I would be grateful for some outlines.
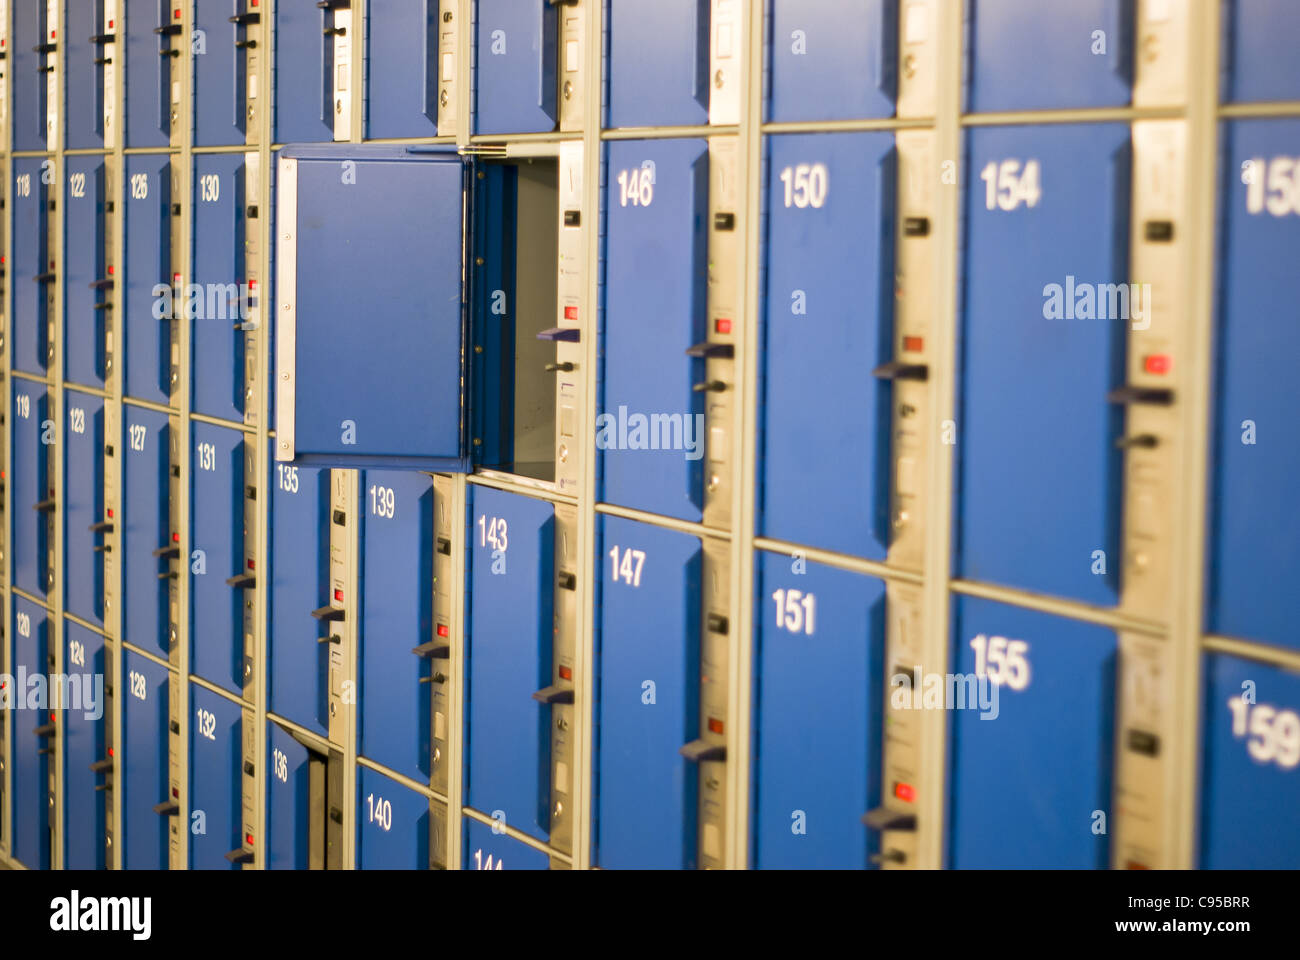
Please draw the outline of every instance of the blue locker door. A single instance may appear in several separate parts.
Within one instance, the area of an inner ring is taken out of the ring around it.
[[[420,472],[365,471],[363,492],[361,634],[359,659],[360,679],[360,707],[359,754],[414,779],[427,782],[430,771],[430,683],[420,683],[423,661],[412,650],[432,639],[433,478]]]
[[[549,837],[550,745],[550,707],[531,698],[534,693],[552,684],[552,616],[554,597],[554,509],[549,503],[480,487],[473,492],[468,671],[467,790],[468,804],[490,816],[504,816],[506,824],[543,841]]]
[[[598,731],[596,820],[598,865],[605,868],[688,869],[695,867],[697,846],[698,765],[681,757],[680,748],[698,737],[702,551],[700,538],[613,516],[601,516],[600,676],[598,690]]]
[[[895,112],[898,46],[898,0],[864,0],[847,6],[839,0],[771,0],[768,118],[773,121],[810,121],[892,117]]]
[[[168,559],[156,557],[153,552],[174,546],[169,524],[169,425],[167,414],[123,404],[123,436],[119,438],[122,455],[123,509],[122,526],[123,627],[125,640],[151,652],[167,656],[169,652],[168,581],[158,576],[169,570]]]
[[[800,573],[789,555],[762,552],[758,561],[756,691],[752,860],[759,869],[864,869],[874,843],[861,818],[879,803],[882,667],[886,586],[880,580],[810,562]]]
[[[1129,0],[1076,0],[1068,4],[1044,4],[1036,0],[968,0],[967,77],[967,110],[971,112],[1009,111],[1123,106],[1130,102],[1136,4]]]
[[[1225,101],[1275,101],[1300,99],[1300,62],[1294,55],[1294,37],[1300,34],[1300,6],[1289,0],[1226,0],[1224,52],[1224,85],[1223,96]]]
[[[189,840],[189,869],[240,869],[225,858],[226,853],[242,847],[241,746],[242,707],[230,700],[196,684],[190,683],[190,814],[203,811],[206,833],[196,833],[192,828]]]
[[[708,123],[710,56],[710,0],[664,0],[650,5],[637,0],[611,0],[607,5],[607,125],[611,127],[704,125]]]
[[[240,14],[247,0],[194,0],[193,29],[201,32],[201,48],[193,41],[194,125],[194,142],[196,146],[220,146],[239,145],[245,143],[245,89],[246,77],[244,48],[236,48],[236,42],[243,40],[244,27],[230,21],[232,14]]]
[[[294,440],[297,456],[323,458],[334,464],[357,460],[426,466],[435,460],[445,470],[463,455],[462,297],[461,258],[467,169],[456,156],[444,154],[408,154],[404,148],[346,148],[297,158],[298,197],[295,355],[296,377]],[[355,161],[355,182],[342,182],[340,162]],[[350,370],[347,381],[316,374],[332,370]],[[377,291],[383,291],[384,309],[375,311]],[[392,211],[393,216],[375,216],[376,211]]]
[[[106,311],[102,305],[111,297],[112,278],[106,272],[105,202],[111,198],[104,197],[104,164],[102,159],[93,157],[68,157],[66,182],[65,287],[65,363],[67,379],[73,382],[103,388],[105,379]]]
[[[367,10],[366,117],[368,139],[436,136],[438,101],[438,0],[387,0],[378,16]]]
[[[193,255],[193,281],[203,293],[203,304],[193,304],[192,331],[193,411],[238,423],[244,419],[244,347],[246,334],[240,327],[246,299],[241,295],[244,272],[244,155],[201,155],[195,159]]]
[[[30,869],[50,869],[48,757],[42,750],[54,746],[54,732],[44,729],[56,722],[56,714],[47,711],[47,702],[34,702],[32,688],[19,686],[17,677],[48,676],[48,627],[46,610],[15,594],[12,599],[14,614],[13,634],[14,704],[18,695],[25,695],[24,708],[12,710],[12,796],[10,801],[12,820],[11,850],[14,857]]]
[[[34,49],[45,42],[46,4],[37,0],[12,4],[13,14],[12,40],[10,44],[11,55],[6,67],[13,93],[13,126],[12,137],[14,150],[45,150],[47,119],[47,79],[43,70],[45,56]]]
[[[125,147],[165,147],[169,145],[171,121],[172,65],[174,58],[160,52],[166,50],[182,50],[186,39],[180,36],[180,10],[167,0],[120,0],[125,5],[126,33],[124,40],[119,34],[118,45],[123,47],[125,66]],[[159,32],[172,29],[172,14],[175,14],[175,34]]]
[[[1215,653],[1206,658],[1205,744],[1202,768],[1200,867],[1212,869],[1300,869],[1300,835],[1295,828],[1295,815],[1300,806],[1300,675],[1282,668]]]
[[[51,281],[52,268],[47,263],[47,210],[48,188],[43,178],[52,170],[51,161],[38,158],[13,158],[11,166],[14,173],[12,243],[11,259],[13,276],[13,314],[12,329],[14,369],[41,375],[46,372],[49,354],[46,285]]]
[[[1108,835],[1093,832],[1097,812],[1111,816],[1117,638],[1113,630],[965,595],[955,599],[955,672],[965,677],[987,676],[978,709],[951,709],[950,746],[951,758],[949,859],[951,868],[1035,868],[1104,869],[1110,864]]]
[[[548,870],[550,861],[547,854],[504,833],[496,833],[493,827],[471,817],[466,817],[464,821],[463,870]]]
[[[105,869],[106,863],[106,791],[95,789],[112,778],[91,769],[92,765],[111,759],[105,735],[111,721],[107,714],[105,692],[111,681],[106,675],[105,641],[102,636],[70,621],[65,621],[64,671],[72,682],[80,684],[81,700],[73,703],[60,715],[64,723],[65,751],[64,785],[66,838],[64,848],[67,869]],[[97,690],[94,677],[102,678]]]
[[[558,17],[555,6],[547,0],[478,0],[475,40],[475,108],[474,133],[481,134],[547,132],[554,129],[557,118],[556,96]]]
[[[125,339],[125,373],[124,392],[130,396],[162,404],[169,403],[171,386],[170,361],[171,324],[155,293],[156,285],[171,286],[172,278],[170,265],[171,193],[169,162],[167,156],[126,156],[125,223],[126,250],[124,256],[125,279],[124,320],[119,326]]]
[[[52,428],[47,431],[47,390],[44,384],[13,378],[13,431],[11,459],[12,481],[12,530],[13,586],[43,597],[49,586],[49,526],[46,513],[34,508],[52,495],[48,473],[47,447],[42,441],[44,436],[54,437]]]
[[[330,603],[329,554],[329,470],[276,463],[273,468],[270,524],[270,661],[268,679],[269,710],[325,737],[328,731],[328,644],[317,641],[328,634],[329,625],[314,620],[310,613]]]
[[[277,723],[270,723],[267,756],[270,763],[270,774],[267,778],[267,806],[266,869],[306,870],[309,866],[309,755],[307,749]]]
[[[357,834],[357,864],[359,869],[388,869],[427,870],[429,865],[429,798],[370,768],[358,767]]]
[[[603,408],[597,424],[604,501],[697,522],[702,515],[704,393],[692,389],[704,379],[705,361],[685,355],[687,350],[705,339],[706,303],[708,160],[705,140],[625,141],[606,145],[604,356]],[[680,441],[664,423],[664,416],[680,420]],[[684,450],[687,433],[699,446]]]
[[[769,137],[765,311],[763,354],[764,377],[760,531],[765,536],[883,561],[888,546],[890,398],[889,381],[872,378],[871,371],[892,357],[893,260],[895,168],[893,135],[886,133],[845,133]]]
[[[960,576],[1109,606],[1116,602],[1121,561],[1119,536],[1122,406],[1108,402],[1108,393],[1122,383],[1127,313],[1138,324],[1138,302],[1149,322],[1149,296],[1119,297],[1118,288],[1128,283],[1129,129],[1124,124],[979,129],[968,133],[966,232],[964,247],[958,539],[957,564]]]
[[[91,38],[104,33],[104,0],[83,0],[65,5],[64,24],[58,41],[67,84],[66,105],[67,117],[66,146],[71,149],[103,147],[103,119],[104,97],[102,68],[93,61],[101,57],[111,57],[114,53],[112,44],[101,46],[92,42]]]
[[[1295,442],[1294,411],[1300,396],[1291,360],[1300,348],[1300,329],[1278,319],[1292,314],[1300,289],[1293,253],[1300,238],[1300,205],[1289,191],[1300,169],[1300,120],[1234,120],[1225,127],[1224,197],[1220,200],[1223,261],[1219,278],[1218,375],[1209,568],[1208,629],[1213,632],[1300,649],[1295,625],[1300,609],[1295,593],[1275,586],[1300,575],[1300,520],[1292,504],[1300,454]]]
[[[64,538],[66,577],[65,611],[97,625],[103,625],[104,570],[103,550],[97,550],[105,536],[93,526],[108,522],[105,514],[104,491],[105,450],[104,401],[102,397],[69,390],[63,395],[66,409],[64,520]]]
[[[154,805],[179,800],[168,795],[168,671],[166,667],[131,650],[123,648],[123,676],[125,691],[122,700],[122,725],[120,769],[122,798],[121,838],[124,869],[166,869],[168,865],[168,837],[170,818],[155,812]]]
[[[230,578],[243,575],[244,435],[239,431],[196,421],[192,426],[191,509],[192,538],[190,559],[182,558],[188,565],[191,585],[191,672],[238,695],[243,691],[243,589],[227,582]]]
[[[333,140],[333,37],[324,33],[332,24],[332,12],[319,8],[315,0],[279,0],[275,6],[276,22],[274,68],[275,103],[274,112],[274,142],[281,143],[319,142]]]

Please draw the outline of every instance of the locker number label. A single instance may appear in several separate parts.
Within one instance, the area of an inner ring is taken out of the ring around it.
[[[18,634],[23,637],[30,637],[30,619],[29,615],[20,611],[16,613],[16,622]]]
[[[218,201],[220,193],[220,179],[218,175],[214,174],[200,176],[200,192],[201,200],[205,202],[214,202]]]
[[[504,518],[483,516],[479,516],[480,536],[480,545],[484,547],[490,546],[493,551],[506,552],[508,545],[508,535],[507,522]]]
[[[199,734],[203,737],[210,740],[215,741],[215,736],[216,718],[214,714],[200,707],[197,711],[197,726]]]
[[[391,803],[381,797],[377,798],[372,792],[367,799],[369,808],[369,821],[385,831],[391,830],[392,822],[392,814]]]
[[[821,208],[825,205],[828,189],[828,170],[824,163],[789,165],[781,171],[780,178],[784,186],[784,206],[800,208]]]
[[[481,848],[474,852],[475,866],[476,870],[503,870],[503,862],[498,858],[494,861],[493,855],[489,854],[485,857]]]
[[[69,640],[69,660],[72,665],[85,668],[85,645],[76,640]]]
[[[287,466],[283,464],[277,464],[277,471],[279,489],[285,492],[296,494],[299,490],[299,481],[298,468],[293,466]]]
[[[1263,158],[1254,158],[1243,166],[1243,180],[1247,185],[1247,212],[1253,215],[1265,213],[1281,218],[1290,215],[1300,215],[1300,157],[1277,157],[1270,160]]]
[[[130,183],[131,195],[133,199],[147,199],[148,195],[148,175],[143,173],[133,174],[130,178]]]
[[[71,407],[69,410],[70,428],[72,433],[79,434],[85,434],[85,409],[77,407]]]
[[[969,642],[975,652],[977,676],[986,675],[992,683],[1000,685],[1005,684],[1013,690],[1022,691],[1028,687],[1031,677],[1030,665],[1027,657],[1028,643],[1022,640],[1010,640],[1001,636],[987,637],[981,633]]]
[[[639,587],[646,551],[627,548],[622,549],[620,562],[620,547],[616,545],[610,550],[611,562],[611,572],[614,582],[621,580],[632,587]]]
[[[371,485],[369,489],[370,505],[370,512],[372,516],[391,519],[395,517],[395,491],[391,488],[380,485]]]
[[[1013,211],[1023,204],[1030,208],[1036,207],[1041,199],[1040,172],[1039,160],[1030,160],[1024,163],[1015,159],[1009,159],[999,162],[989,162],[980,175],[986,186],[986,206],[988,210],[1000,209],[1004,211]]]
[[[70,193],[73,198],[85,198],[85,191],[86,177],[85,173],[72,173],[69,178]]]
[[[1262,764],[1276,763],[1281,769],[1295,769],[1300,762],[1300,716],[1294,710],[1280,710],[1268,704],[1251,704],[1238,697],[1228,699],[1228,706],[1232,715],[1232,733],[1235,739],[1247,738],[1247,752],[1251,758]]]
[[[143,451],[145,448],[145,443],[147,432],[147,428],[142,424],[132,424],[129,428],[129,436],[130,448],[134,451]]]
[[[624,170],[619,173],[617,180],[620,190],[620,203],[621,207],[634,206],[650,206],[653,200],[654,188],[654,172],[651,166]]]
[[[277,748],[273,749],[273,770],[276,778],[282,782],[287,782],[287,755],[282,751]]]
[[[24,393],[16,394],[15,401],[16,408],[19,417],[26,419],[30,416],[30,396]]]
[[[31,190],[31,174],[21,174],[16,177],[16,192],[19,197],[29,197]]]
[[[776,623],[778,628],[796,634],[802,633],[811,636],[815,631],[816,598],[814,594],[794,589],[786,590],[778,589],[771,594],[775,605]]]
[[[130,693],[137,699],[143,701],[147,700],[147,688],[145,676],[140,672],[132,670],[128,672],[128,677]]]
[[[216,450],[213,444],[204,442],[197,445],[198,461],[200,469],[207,471],[215,471],[215,456]]]

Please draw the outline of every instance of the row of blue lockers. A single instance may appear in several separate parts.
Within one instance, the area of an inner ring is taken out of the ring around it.
[[[1120,283],[1129,280],[1131,128],[1109,123],[980,128],[967,133],[959,346],[955,575],[1108,607],[1119,599],[1120,563],[1098,574],[1093,551],[1120,556],[1124,409],[1113,396],[1126,382],[1126,318],[1046,319],[1045,288]],[[767,138],[760,396],[758,535],[874,560],[884,560],[889,539],[889,497],[906,478],[891,474],[890,423],[893,386],[869,374],[901,353],[923,365],[928,351],[924,336],[895,337],[895,140],[889,132],[772,135]],[[1288,500],[1300,453],[1287,439],[1295,392],[1286,359],[1300,350],[1300,332],[1280,321],[1300,293],[1290,254],[1300,239],[1300,119],[1241,119],[1223,124],[1219,227],[1208,631],[1294,648],[1295,600],[1267,587],[1276,577],[1300,573],[1294,548],[1300,529]],[[704,360],[684,355],[712,335],[705,312],[708,149],[704,140],[621,141],[606,146],[607,170],[655,168],[654,205],[619,203],[616,178],[608,177],[602,261],[602,370],[598,410],[625,423],[624,411],[705,414]],[[170,283],[167,235],[172,226],[167,156],[128,155],[124,270],[104,262],[102,158],[69,157],[65,234],[64,375],[70,383],[103,389],[106,372],[106,283],[123,283],[124,321],[112,336],[126,396],[166,405],[172,381],[171,324],[159,319],[155,286]],[[706,479],[702,451],[633,448],[625,441],[599,449],[599,497],[605,502],[699,523]],[[16,158],[16,177],[31,184],[13,199],[13,369],[42,378],[49,374],[42,249],[48,214],[37,158]],[[196,179],[216,177],[221,186],[195,199],[194,281],[220,290],[244,277],[244,162],[241,154],[196,157]],[[230,316],[192,320],[192,410],[239,423],[246,410],[246,336]],[[45,416],[13,419],[15,466],[21,488],[43,489],[44,457],[28,456]],[[459,224],[428,232],[416,262],[461,262]],[[386,363],[381,342],[366,343],[376,367],[417,378],[396,392],[421,396],[426,368]],[[1143,358],[1145,372],[1174,386],[1184,361],[1176,350]],[[987,173],[1024,163],[1014,189],[995,188]],[[1134,294],[1131,322],[1152,322],[1150,297]],[[499,322],[483,300],[472,305],[478,324]],[[784,174],[801,168],[808,174],[802,195]],[[1041,517],[1008,535],[1005,519]]]
[[[47,29],[44,0],[16,0],[11,47],[14,150],[42,150],[47,145],[44,58],[57,50],[67,76],[67,147],[81,149],[103,146],[104,61],[114,52],[125,79],[125,145],[143,148],[168,146],[171,133],[173,87],[187,60],[174,58],[189,48],[193,79],[193,137],[199,147],[246,143],[248,88],[246,31],[261,18],[257,0],[195,0],[191,38],[179,37],[180,5],[169,0],[120,0],[126,16],[124,35],[104,19],[104,0],[69,3],[63,31]],[[967,0],[967,108],[977,112],[1128,105],[1131,97],[1137,4],[1124,0],[1081,0],[1063,7],[1030,0]],[[894,114],[901,45],[925,44],[936,31],[925,6],[892,0],[863,0],[847,7],[837,0],[771,0],[766,115],[776,121],[888,117]],[[708,123],[710,49],[719,57],[741,57],[744,40],[729,22],[711,32],[709,0],[608,0],[607,11],[605,120],[610,126],[691,125]],[[474,6],[474,134],[511,134],[554,130],[557,119],[557,76],[577,69],[578,52],[558,50],[558,8],[547,0],[477,0]],[[368,5],[366,28],[366,138],[430,137],[436,134],[440,81],[450,79],[450,66],[439,56],[439,4],[431,0],[386,0]],[[274,51],[275,143],[333,140],[333,48],[328,39],[338,3],[278,0]],[[1290,39],[1300,28],[1300,12],[1290,0],[1228,0],[1224,3],[1225,101],[1300,100],[1300,69],[1290,55]],[[1167,3],[1147,17],[1170,16]]]
[[[954,867],[1106,867],[1111,859],[1109,832],[1095,830],[1098,811],[1112,819],[1118,635],[1110,628],[981,598],[953,597],[953,672],[986,673],[997,658],[981,639],[1011,636],[995,708],[950,710],[947,862]],[[883,580],[762,550],[757,557],[750,850],[754,867],[866,867],[877,846],[862,817],[879,805],[882,790],[916,803],[915,785],[881,782],[879,759],[887,681],[882,648],[888,603]],[[700,767],[679,752],[704,726],[721,733],[726,718],[700,717],[701,672],[720,667],[701,660],[701,539],[691,534],[618,517],[599,517],[593,863],[605,867],[691,868],[696,862]],[[549,502],[471,485],[465,651],[465,803],[545,843],[549,838],[550,708],[530,695],[550,683],[555,512]],[[419,473],[368,471],[362,534],[357,752],[387,770],[427,783],[430,769],[430,665],[411,649],[446,631],[446,612],[432,610],[432,479]],[[1294,816],[1300,760],[1300,675],[1222,653],[1205,657],[1200,766],[1200,865],[1207,867],[1300,867]],[[117,836],[128,868],[166,866],[167,822],[154,808],[167,800],[168,672],[157,563],[144,553],[156,529],[139,530],[126,502],[124,640],[121,668],[108,664],[102,636],[68,620],[60,636],[41,605],[13,596],[13,671],[42,672],[51,643],[66,643],[68,669],[120,672],[122,823]],[[324,737],[326,668],[311,610],[326,602],[323,471],[281,467],[272,486],[268,710]],[[242,703],[191,681],[189,803],[206,815],[206,832],[189,838],[192,868],[229,868],[225,853],[241,846]],[[358,771],[358,865],[421,868],[428,864],[430,798],[364,766]],[[192,573],[191,670],[210,684],[238,692],[239,606],[215,548],[197,512],[193,544],[210,549],[206,573]],[[63,713],[68,866],[103,867],[104,794],[92,765],[105,758],[105,723],[74,710]],[[265,845],[270,868],[305,867],[308,809],[307,749],[281,726],[269,724]],[[28,866],[41,866],[48,812],[42,713],[12,710],[12,852]],[[472,821],[465,859],[492,855],[487,868],[545,867],[546,854]],[[214,442],[223,428],[198,425],[201,443]],[[146,449],[153,450],[164,428],[150,426]]]

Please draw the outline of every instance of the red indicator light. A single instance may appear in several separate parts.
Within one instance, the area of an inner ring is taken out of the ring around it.
[[[108,750],[108,754],[109,758],[114,756],[114,752],[113,748],[110,747]]]
[[[57,715],[53,713],[50,714],[50,719],[51,723],[56,723],[57,721]]]
[[[708,721],[708,728],[710,732],[720,735],[724,733],[724,724],[722,720],[710,717]]]
[[[108,23],[108,27],[109,29],[113,29],[116,23],[112,20],[111,19]]]
[[[564,319],[574,321],[578,320],[578,307],[573,305],[567,305],[564,309]]]
[[[182,13],[181,9],[174,9],[174,19],[181,20]]]
[[[50,33],[50,39],[56,39],[57,34],[57,30],[51,30]]]
[[[254,845],[254,838],[251,833],[246,835],[246,842],[250,847]]]
[[[449,629],[447,625],[443,624],[438,624],[436,628],[437,637],[445,638],[449,636]]]
[[[564,666],[559,666],[558,673],[560,678],[566,680],[572,680],[572,671],[570,667]]]
[[[1170,356],[1162,354],[1155,354],[1151,355],[1147,355],[1144,360],[1144,368],[1147,373],[1156,374],[1166,374],[1170,372],[1172,365],[1172,360]]]
[[[114,515],[114,511],[110,507],[107,511],[107,517],[111,519]]]
[[[336,601],[342,602],[344,598],[343,591],[340,589],[335,589],[333,595]]]
[[[719,318],[715,320],[715,331],[720,334],[730,334],[732,331],[732,323],[731,319],[725,318]]]
[[[252,559],[247,559],[247,569],[251,570],[255,569],[255,561]]]
[[[248,288],[251,292],[257,288],[257,281],[254,279],[247,281]]]
[[[174,799],[179,799],[179,788],[173,787],[171,792]]]
[[[181,273],[174,273],[173,278],[173,282],[179,284],[181,279]]]
[[[914,802],[916,797],[916,789],[910,784],[898,782],[895,785],[894,791],[897,798],[906,802]]]
[[[172,537],[173,542],[179,542],[180,538],[178,532],[173,532]]]
[[[1150,868],[1146,865],[1132,860],[1126,861],[1126,869],[1133,870],[1146,870]]]
[[[114,274],[114,270],[115,268],[111,265],[110,264],[107,268],[107,272],[110,276]]]
[[[912,336],[908,336],[903,338],[903,350],[910,352],[919,352],[923,351],[924,341],[922,337]]]

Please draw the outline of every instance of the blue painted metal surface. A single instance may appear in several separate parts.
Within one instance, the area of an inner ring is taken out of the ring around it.
[[[172,65],[180,61],[161,51],[176,50],[182,57],[185,38],[180,35],[180,10],[167,0],[121,0],[126,14],[125,37],[118,40],[125,65],[125,145],[130,148],[155,148],[168,146],[170,137],[173,81],[181,78]],[[176,31],[165,34],[159,30]]]
[[[189,839],[189,869],[240,869],[225,858],[227,853],[241,847],[243,841],[241,783],[242,744],[241,737],[242,710],[239,705],[195,683],[190,683],[190,754],[189,807],[191,814],[202,810],[205,832],[199,833],[192,829]]]
[[[1300,6],[1288,0],[1225,0],[1223,55],[1223,99],[1228,102],[1300,100],[1300,60],[1295,55],[1294,39],[1300,32]]]
[[[46,439],[54,440],[53,424],[48,419],[47,388],[42,384],[14,377],[12,384],[12,445],[10,449],[12,476],[12,529],[12,582],[14,586],[40,597],[45,596],[50,585],[49,526],[47,513],[35,510],[36,505],[52,497]]]
[[[606,6],[606,45],[607,71],[606,124],[611,127],[704,125],[708,123],[710,56],[710,0],[667,0],[650,4],[634,0],[611,0]]]
[[[124,315],[119,321],[120,335],[125,338],[124,392],[129,396],[162,404],[168,403],[171,390],[171,321],[165,298],[161,302],[154,289],[159,285],[170,286],[173,281],[170,262],[171,200],[170,162],[165,155],[134,155],[126,157],[125,192]]]
[[[243,13],[244,0],[194,0],[192,21],[193,107],[194,145],[199,146],[239,145],[245,143],[247,73],[245,67],[245,50],[235,44],[245,40],[246,29],[242,24],[230,22],[232,14]]]
[[[69,676],[69,691],[80,688],[80,700],[74,697],[60,716],[64,731],[65,867],[72,870],[104,869],[107,864],[106,829],[108,792],[95,788],[111,781],[111,775],[91,770],[91,765],[110,759],[107,732],[112,724],[104,691],[113,685],[107,671],[105,640],[101,635],[70,621],[65,621],[63,672]],[[97,686],[94,677],[101,678]]]
[[[46,55],[36,52],[35,47],[46,43],[46,4],[35,0],[12,4],[12,29],[6,70],[12,90],[12,146],[14,150],[44,150],[46,146],[47,124],[47,75],[43,70]]]
[[[272,721],[268,726],[269,739],[267,751],[270,773],[267,777],[266,826],[266,869],[304,870],[309,868],[309,812],[310,793],[309,752],[292,734]]]
[[[367,138],[427,137],[436,135],[438,108],[438,0],[387,0],[377,17],[372,9],[367,9],[366,110]]]
[[[193,410],[199,413],[239,423],[244,418],[245,332],[240,325],[246,320],[248,300],[245,294],[245,167],[243,154],[201,155],[195,158],[193,248],[192,282],[203,292],[203,304],[191,303]]]
[[[104,162],[102,158],[69,156],[66,160],[66,218],[64,248],[64,353],[66,378],[74,383],[103,388],[105,380],[106,320],[109,312],[101,305],[112,296],[112,285],[117,279],[108,275],[106,260],[105,205],[109,198],[104,195]]]
[[[105,443],[104,398],[67,389],[63,400],[66,410],[63,454],[65,468],[63,504],[64,509],[65,611],[102,627],[104,614],[104,551],[94,549],[102,544],[106,534],[91,529],[94,525],[107,522],[104,503]]]
[[[469,870],[548,870],[550,862],[547,854],[504,833],[495,833],[493,827],[473,818],[465,817],[464,824],[463,859],[462,868]]]
[[[174,544],[169,524],[170,428],[166,414],[128,404],[123,404],[123,433],[119,439],[122,463],[122,586],[124,639],[150,652],[166,657],[169,652],[168,589],[167,580],[158,577],[169,570],[168,559],[153,556],[154,552]]]
[[[429,798],[370,768],[362,766],[357,771],[358,796],[357,801],[357,864],[359,869],[429,869]]]
[[[102,66],[94,62],[97,58],[113,56],[113,44],[99,46],[90,39],[104,33],[104,0],[83,0],[65,5],[63,14],[64,24],[58,39],[60,56],[66,77],[66,147],[70,149],[103,148],[104,87]]]
[[[546,132],[554,129],[558,115],[556,102],[558,14],[555,6],[547,0],[476,0],[475,47],[474,132],[480,134]]]
[[[57,282],[54,265],[48,261],[48,208],[49,190],[45,180],[53,175],[53,160],[29,157],[12,159],[11,166],[14,183],[11,201],[13,210],[11,263],[13,299],[12,334],[13,348],[12,359],[13,369],[44,376],[49,360],[47,284]]]
[[[333,37],[325,32],[333,27],[333,10],[319,8],[315,0],[280,0],[275,6],[276,25],[274,67],[274,141],[278,143],[322,142],[332,140],[334,111],[333,90]]]
[[[42,751],[54,745],[54,732],[39,737],[35,731],[59,720],[57,715],[48,711],[48,699],[42,699],[30,683],[19,686],[18,676],[48,675],[48,616],[46,610],[15,594],[12,598],[13,622],[11,662],[15,687],[10,696],[15,697],[21,692],[24,697],[24,708],[10,712],[12,753],[11,762],[12,792],[9,800],[11,816],[10,849],[14,858],[30,869],[50,869],[49,815],[50,811],[49,754]]]
[[[123,648],[122,683],[126,686],[122,698],[122,720],[120,770],[120,784],[115,785],[122,793],[122,822],[120,828],[124,869],[165,869],[168,865],[168,835],[170,818],[154,812],[154,806],[170,800],[168,780],[168,671],[166,667],[129,649]]]

